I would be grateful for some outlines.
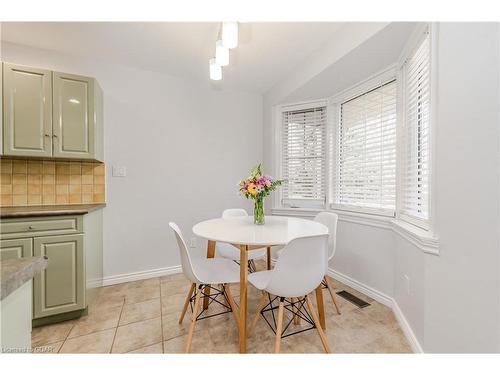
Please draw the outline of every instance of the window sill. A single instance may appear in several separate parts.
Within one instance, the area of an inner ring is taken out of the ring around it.
[[[288,216],[293,216],[307,218],[314,218],[318,213],[327,211],[328,212],[333,212],[338,214],[340,222],[341,221],[376,227],[384,229],[392,229],[392,223],[393,217],[382,216],[378,215],[361,213],[330,209],[320,209],[298,208],[274,208],[270,210],[273,215]]]
[[[428,231],[425,230],[408,223],[401,220],[392,220],[393,230],[400,236],[413,244],[419,248],[425,253],[435,255],[439,255],[439,242],[438,238]]]
[[[391,230],[403,238],[415,245],[425,253],[435,255],[439,255],[439,242],[437,238],[427,231],[400,220],[396,220],[392,217],[337,210],[298,208],[271,208],[271,215],[288,216],[292,216],[306,218],[314,218],[320,212],[328,211],[333,212],[339,215],[339,221],[347,222],[357,224],[370,226],[384,229]]]

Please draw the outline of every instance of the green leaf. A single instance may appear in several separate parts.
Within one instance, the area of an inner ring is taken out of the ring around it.
[[[261,163],[259,163],[259,164],[253,167],[250,173],[251,177],[255,177],[263,175],[262,174],[261,167]]]

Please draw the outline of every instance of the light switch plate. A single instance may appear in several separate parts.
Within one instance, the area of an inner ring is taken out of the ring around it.
[[[112,169],[112,176],[115,177],[125,177],[126,175],[126,167],[124,166],[113,166]]]

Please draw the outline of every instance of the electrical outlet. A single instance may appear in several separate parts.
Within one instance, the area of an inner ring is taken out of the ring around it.
[[[192,248],[196,248],[197,246],[197,241],[196,237],[192,237],[190,240],[190,247]]]
[[[126,175],[126,167],[124,166],[113,166],[112,169],[112,176],[115,177],[125,177]]]
[[[409,276],[405,274],[404,277],[406,291],[407,295],[410,295],[410,278]]]

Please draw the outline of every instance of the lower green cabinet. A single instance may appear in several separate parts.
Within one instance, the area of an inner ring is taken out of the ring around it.
[[[96,298],[102,285],[102,210],[96,210],[83,215],[73,215],[0,219],[0,260],[14,259],[22,257],[41,256],[48,256],[48,267],[33,279],[33,326],[37,326],[72,319],[86,313],[88,305]]]
[[[23,257],[29,257],[33,256],[33,240],[30,238],[25,238],[21,239],[0,240],[0,260],[16,259]]]
[[[49,259],[49,265],[44,271],[34,278],[34,283],[33,285],[34,295],[33,315],[34,319],[86,308],[85,295],[86,289],[85,285],[83,243],[84,239],[84,234],[77,234],[73,235],[65,235],[42,237],[34,238],[34,256],[47,256]]]

